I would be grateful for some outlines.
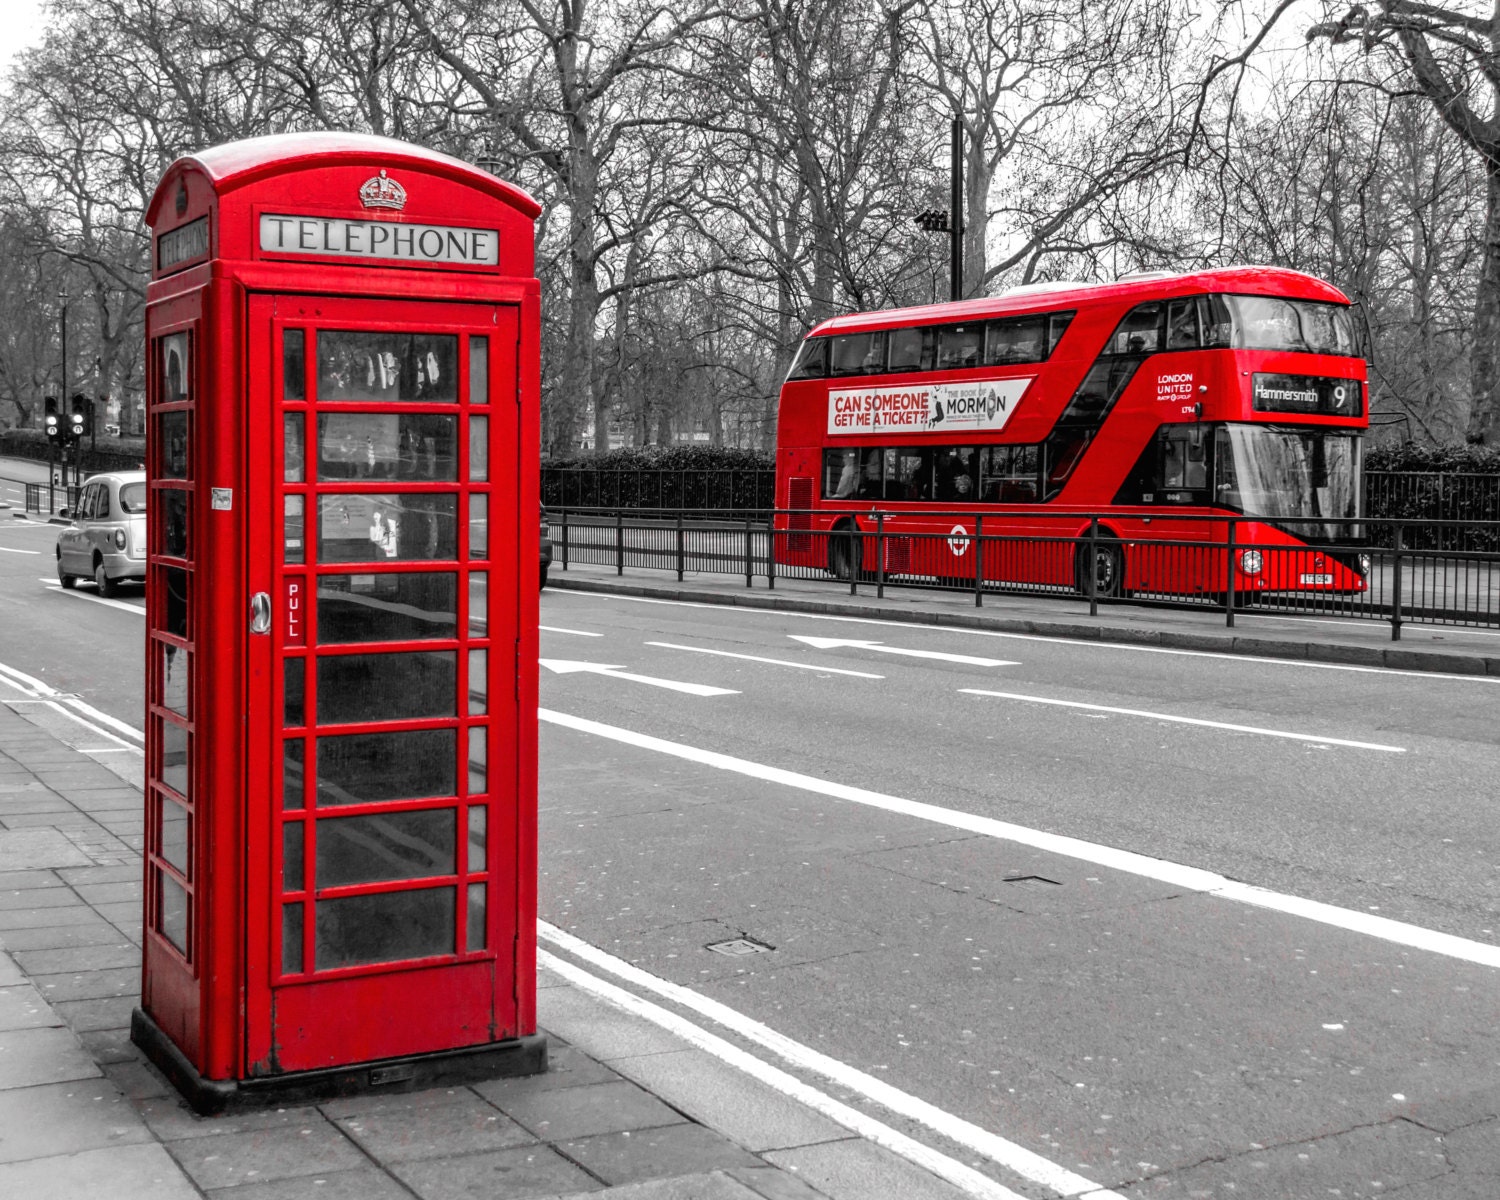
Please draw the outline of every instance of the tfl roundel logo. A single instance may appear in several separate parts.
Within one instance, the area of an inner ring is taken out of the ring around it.
[[[378,176],[370,178],[359,188],[359,197],[364,207],[400,210],[404,208],[407,197],[405,188],[395,180],[388,177],[386,170],[382,169]]]

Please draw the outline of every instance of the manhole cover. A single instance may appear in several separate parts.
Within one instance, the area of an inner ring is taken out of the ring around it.
[[[774,947],[747,937],[742,937],[717,943],[708,944],[705,948],[710,951],[728,956],[742,956],[773,951]]]

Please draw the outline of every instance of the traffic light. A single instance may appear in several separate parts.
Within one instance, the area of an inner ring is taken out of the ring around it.
[[[948,211],[938,209],[928,209],[918,214],[914,219],[915,223],[923,230],[929,232],[947,232],[950,228]]]
[[[55,443],[61,441],[64,436],[64,431],[58,409],[58,401],[56,397],[48,396],[44,398],[44,427],[46,435],[49,441]]]
[[[76,442],[84,437],[91,427],[92,403],[87,397],[81,394],[76,394],[71,398],[71,402],[67,435],[69,439]]]

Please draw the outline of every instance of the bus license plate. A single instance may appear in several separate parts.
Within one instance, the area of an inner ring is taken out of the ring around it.
[[[1300,575],[1300,583],[1304,585],[1331,585],[1333,582],[1333,575],[1324,573],[1312,574],[1305,573]]]

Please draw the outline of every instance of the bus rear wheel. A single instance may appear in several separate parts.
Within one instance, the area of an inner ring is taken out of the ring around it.
[[[1089,578],[1091,563],[1096,597],[1104,599],[1123,597],[1124,553],[1117,540],[1110,538],[1097,541],[1091,546],[1086,542],[1078,546],[1075,558],[1075,588],[1082,596],[1089,596]]]

